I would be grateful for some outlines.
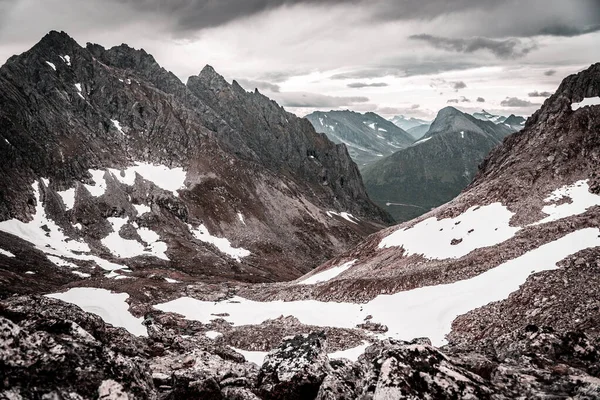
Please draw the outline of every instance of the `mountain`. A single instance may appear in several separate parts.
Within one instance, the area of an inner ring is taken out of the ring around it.
[[[431,124],[422,124],[424,125],[419,125],[409,129],[407,131],[415,140],[415,141],[420,139],[427,133],[429,129]]]
[[[517,131],[521,130],[524,126],[526,122],[525,118],[521,116],[516,116],[512,113],[503,123],[504,125],[513,129]]]
[[[338,144],[342,143],[346,145],[350,155],[357,164],[361,168],[399,149],[406,148],[415,141],[409,134],[389,121],[374,113],[370,112],[363,114],[347,110],[345,111],[313,112],[305,117],[314,127],[316,131],[325,133],[329,139]]]
[[[472,114],[473,117],[479,120],[492,122],[496,124],[500,124],[505,122],[504,121],[508,118],[506,116],[496,115],[490,113],[485,110],[481,110],[481,112],[477,112]]]
[[[235,82],[229,84],[209,66],[185,84],[158,65],[151,55],[124,45],[108,49],[92,44],[82,47],[65,33],[51,32],[29,51],[11,58],[0,69],[0,238],[2,252],[16,257],[0,255],[1,298],[14,293],[27,293],[90,281],[96,286],[133,285],[144,291],[142,282],[173,280],[236,281],[260,282],[294,279],[388,223],[392,219],[368,199],[358,169],[343,145],[335,145],[303,119],[298,118],[258,92],[248,93]]]
[[[470,183],[477,172],[477,168],[492,148],[498,145],[512,130],[505,126],[479,120],[452,107],[446,107],[440,111],[425,136],[411,146],[366,167],[362,172],[369,196],[378,204],[388,210],[397,221],[406,221],[416,217],[454,198]]]
[[[402,115],[398,115],[390,119],[390,121],[402,129],[406,131],[419,126],[426,125],[430,125],[432,121],[427,121],[420,119],[412,117],[406,117]]]

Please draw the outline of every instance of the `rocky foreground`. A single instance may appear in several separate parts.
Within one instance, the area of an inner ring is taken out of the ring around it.
[[[48,297],[11,297],[0,304],[0,399],[88,399],[355,399],[444,398],[459,399],[558,398],[591,399],[600,397],[600,339],[591,340],[582,332],[555,333],[552,328],[529,325],[518,331],[496,338],[486,352],[469,351],[463,346],[440,349],[433,347],[428,339],[416,339],[410,342],[387,339],[374,343],[354,362],[344,359],[330,360],[327,354],[327,337],[322,331],[288,337],[266,357],[262,366],[247,362],[242,355],[204,335],[202,324],[196,324],[196,332],[187,330],[188,335],[181,335],[178,328],[165,326],[155,319],[146,318],[148,337],[135,337],[125,330],[107,325],[98,317],[69,304]]]

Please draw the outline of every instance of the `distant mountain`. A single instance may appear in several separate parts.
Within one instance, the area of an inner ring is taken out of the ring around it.
[[[496,115],[490,113],[485,110],[480,111],[482,112],[476,112],[471,115],[477,119],[484,121],[489,121],[497,124],[502,123],[508,118],[506,116]]]
[[[402,129],[407,131],[412,128],[419,127],[417,126],[425,125],[429,126],[432,122],[416,118],[410,117],[406,117],[402,115],[398,115],[390,119],[391,122]]]
[[[414,141],[413,137],[405,131],[377,114],[370,112],[363,114],[346,110],[344,111],[314,112],[306,116],[317,132],[322,132],[335,143],[344,143],[347,147],[351,158],[362,168],[398,150],[410,146]]]
[[[520,131],[524,127],[526,120],[527,119],[521,116],[516,116],[512,113],[503,123],[504,125],[513,129],[516,131]]]
[[[428,131],[430,127],[430,124],[424,124],[408,129],[407,132],[416,140],[418,140],[422,138]]]
[[[441,110],[425,136],[410,147],[401,150],[363,169],[362,174],[369,196],[378,204],[388,210],[397,221],[405,221],[418,216],[454,198],[470,183],[477,171],[478,164],[482,162],[492,148],[499,144],[503,138],[514,131],[508,127],[477,119],[452,107],[448,107]]]

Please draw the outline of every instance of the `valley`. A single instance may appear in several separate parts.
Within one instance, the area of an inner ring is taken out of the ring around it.
[[[568,76],[530,118],[496,115],[483,111],[471,114],[452,106],[443,107],[432,121],[395,115],[390,121],[373,112],[315,111],[300,119],[257,89],[249,92],[208,65],[185,82],[159,65],[152,55],[124,44],[109,48],[89,43],[82,47],[65,32],[51,31],[28,51],[10,58],[0,69],[0,371],[0,398],[115,399],[340,399],[454,398],[600,398],[600,348],[598,280],[600,261],[600,63]]]

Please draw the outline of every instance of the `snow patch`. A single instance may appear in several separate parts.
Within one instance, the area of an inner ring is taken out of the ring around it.
[[[86,243],[67,237],[59,226],[53,221],[47,217],[43,206],[40,192],[38,187],[39,183],[35,181],[32,185],[36,202],[35,214],[32,216],[32,220],[26,223],[16,219],[13,219],[0,222],[0,231],[12,234],[33,244],[38,250],[51,255],[76,259],[96,261],[99,258],[91,255],[82,254],[90,251],[89,247]]]
[[[363,343],[360,345],[349,349],[333,352],[328,354],[329,359],[339,359],[344,358],[354,362],[357,361],[359,356],[364,354],[365,349],[371,344],[363,340]]]
[[[237,213],[238,218],[243,225],[246,225],[243,214],[241,213]]]
[[[178,196],[177,190],[186,188],[184,184],[186,177],[186,172],[180,167],[172,168],[162,165],[155,165],[136,161],[135,166],[130,166],[123,170],[113,169],[108,170],[122,183],[129,186],[133,185],[135,181],[135,174],[137,173],[145,179],[153,183],[157,186],[165,190],[170,191],[176,196]]]
[[[165,277],[166,278],[164,278],[166,282],[171,283],[180,283],[180,281],[177,281],[177,280]]]
[[[150,213],[151,212],[151,208],[149,206],[141,204],[140,205],[134,204],[133,205],[133,206],[136,210],[138,215],[140,216],[146,213]]]
[[[105,193],[107,186],[106,181],[104,177],[106,172],[102,170],[91,170],[87,171],[92,175],[93,180],[95,183],[94,185],[90,185],[84,184],[84,185],[93,197],[97,197],[101,196]]]
[[[587,228],[569,234],[472,278],[449,284],[424,287],[388,295],[380,295],[366,304],[326,302],[312,300],[260,302],[237,297],[219,302],[203,301],[187,297],[182,297],[153,307],[162,311],[179,313],[188,319],[207,323],[216,318],[214,314],[227,313],[226,320],[236,325],[248,325],[259,324],[267,320],[289,315],[296,316],[303,324],[344,328],[353,328],[364,320],[367,315],[372,315],[373,321],[387,325],[389,330],[386,335],[397,339],[408,340],[419,337],[429,337],[434,345],[439,346],[445,343],[445,335],[450,331],[452,321],[458,316],[494,301],[501,301],[522,285],[531,273],[556,269],[556,263],[568,256],[586,248],[600,246],[600,228]]]
[[[81,83],[76,83],[75,86],[78,92],[78,94],[82,99],[86,99],[85,98],[82,93],[82,90]]]
[[[206,227],[202,224],[195,229],[190,225],[188,223],[188,228],[194,237],[199,240],[203,242],[211,244],[218,248],[220,252],[224,253],[239,262],[240,262],[241,258],[248,256],[251,254],[248,250],[241,248],[236,248],[232,246],[229,240],[225,238],[221,238],[211,235]]]
[[[328,281],[336,277],[340,274],[344,272],[348,269],[353,265],[354,265],[357,260],[358,259],[354,259],[339,266],[331,268],[313,275],[303,280],[298,282],[298,284],[307,285]]]
[[[0,249],[0,255],[2,255],[10,258],[14,258],[15,256],[14,254],[8,251],[1,248]]]
[[[393,247],[404,247],[406,257],[413,254],[421,254],[426,258],[435,259],[460,258],[479,248],[496,245],[513,237],[522,228],[509,226],[509,222],[514,214],[500,203],[494,203],[483,207],[472,207],[457,217],[439,220],[434,217],[423,220],[412,227],[399,229],[382,240],[379,245],[379,249]],[[452,245],[454,239],[461,242]]]
[[[137,232],[143,241],[147,243],[149,247],[146,247],[136,240],[126,239],[122,238],[119,234],[120,229],[129,222],[127,218],[111,217],[107,219],[114,231],[100,241],[112,254],[120,258],[130,258],[138,256],[153,256],[165,260],[169,260],[165,253],[168,248],[166,243],[159,241],[160,237],[157,233],[147,228],[138,228]]]
[[[589,192],[589,180],[580,180],[571,185],[567,185],[555,190],[551,195],[544,199],[544,202],[556,202],[564,198],[571,198],[571,203],[555,204],[551,204],[543,207],[542,212],[549,216],[531,225],[537,225],[558,220],[564,218],[581,214],[588,210],[592,206],[600,206],[600,196]]]
[[[464,139],[464,135],[465,133],[466,132],[462,131],[459,133],[461,134],[461,138]]]
[[[65,267],[73,269],[75,269],[79,268],[79,266],[71,262],[64,260],[61,258],[51,255],[47,255],[47,258],[54,264],[61,267]]]
[[[213,340],[221,336],[223,336],[222,333],[215,331],[206,331],[205,334],[207,337]]]
[[[69,271],[72,273],[83,278],[87,278],[92,276],[91,275],[87,273],[82,272],[74,270],[71,270],[73,271]]]
[[[260,367],[263,363],[265,357],[267,356],[268,352],[260,351],[251,351],[243,350],[236,348],[232,346],[229,346],[230,348],[239,353],[243,355],[247,361],[254,363]]]
[[[333,218],[334,215],[338,216],[352,223],[357,224],[356,220],[357,221],[361,221],[359,219],[355,217],[351,214],[346,212],[340,212],[340,213],[333,211],[327,211],[326,213],[329,217]]]
[[[65,206],[65,210],[67,211],[73,208],[75,203],[75,190],[76,189],[73,188],[58,192],[56,193],[61,197],[63,202]]]
[[[123,130],[119,121],[111,119],[111,121],[114,126],[120,133],[124,135],[125,134]]]
[[[142,323],[144,318],[135,318],[129,311],[129,306],[126,302],[130,295],[124,293],[113,293],[105,289],[93,288],[73,288],[65,292],[46,295],[48,297],[58,299],[78,306],[85,311],[100,316],[105,322],[117,327],[123,327],[131,333],[138,336],[147,336],[147,332],[145,327]]]
[[[52,63],[48,61],[46,61],[47,64],[55,71],[56,71],[56,67],[55,64]]]
[[[426,142],[432,138],[433,137],[429,137],[422,139],[414,143],[413,145],[420,144]]]
[[[576,110],[587,106],[591,106],[600,105],[600,96],[596,97],[586,98],[581,102],[577,103],[573,102],[571,105],[572,110]]]
[[[71,66],[71,59],[69,55],[59,55],[59,56],[63,62],[64,62],[69,66]]]

